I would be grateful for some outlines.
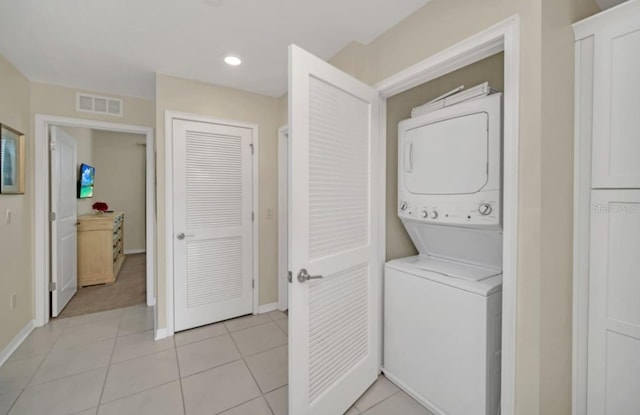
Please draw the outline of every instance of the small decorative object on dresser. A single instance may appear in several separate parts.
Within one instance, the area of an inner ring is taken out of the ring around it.
[[[23,134],[5,125],[0,124],[0,194],[24,194],[24,180],[25,146]]]
[[[94,209],[95,210],[97,215],[100,215],[105,213],[109,208],[108,209],[108,204],[105,202],[98,202],[100,201],[96,202],[92,205],[92,209]]]
[[[122,267],[125,258],[123,238],[124,232],[124,212],[114,212],[97,215],[84,215],[78,217],[78,286],[82,287],[92,285],[115,282]]]

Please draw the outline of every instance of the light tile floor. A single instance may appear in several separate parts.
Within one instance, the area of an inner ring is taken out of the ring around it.
[[[0,369],[0,415],[89,415],[166,414],[287,415],[287,315],[277,311],[260,315],[243,317],[179,333],[175,337],[158,341],[153,340],[153,311],[143,305],[58,320],[34,331]],[[431,415],[428,411],[382,376],[346,413],[372,415]]]

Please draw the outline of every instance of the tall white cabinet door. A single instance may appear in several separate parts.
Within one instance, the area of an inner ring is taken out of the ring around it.
[[[174,318],[175,330],[179,331],[251,313],[253,301],[252,278],[253,250],[252,215],[252,130],[248,128],[186,120],[173,120],[173,147],[174,291]]]
[[[377,225],[384,220],[379,205],[377,190],[385,168],[379,160],[380,149],[378,133],[379,97],[376,91],[292,44],[289,50],[289,114],[291,145],[290,263],[293,271],[289,309],[289,410],[291,415],[342,415],[375,380],[379,372],[381,307],[379,290],[382,264],[378,260],[379,244],[385,243],[377,234]]]
[[[592,184],[593,188],[640,188],[640,103],[640,39],[640,20],[638,13],[620,16],[617,21],[604,27],[596,33],[594,44],[594,87],[593,156]]]
[[[589,363],[587,405],[589,415],[636,415],[640,413],[640,209],[640,190],[602,190],[592,192],[591,244],[588,359]]]
[[[77,158],[77,144],[76,139],[57,127],[51,127],[50,135],[51,149],[51,207],[57,218],[51,223],[51,266],[52,282],[56,285],[52,293],[52,316],[57,317],[77,291],[77,173],[78,169]]]

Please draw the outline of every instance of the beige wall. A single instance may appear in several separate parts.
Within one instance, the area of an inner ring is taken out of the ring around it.
[[[164,111],[169,110],[204,115],[220,119],[254,123],[259,124],[259,212],[255,213],[259,216],[259,301],[261,305],[277,302],[277,129],[280,125],[278,99],[232,89],[159,74],[156,78],[157,180],[158,220],[158,235],[165,234],[164,188],[166,184],[164,178],[165,153],[164,148]],[[163,238],[158,239],[158,296],[158,321],[160,327],[165,327],[165,266],[164,261],[166,249]],[[266,211],[269,207],[273,212],[272,219],[266,218]]]
[[[572,101],[573,71],[570,24],[597,11],[593,0],[575,0],[559,2],[548,0],[434,0],[368,45],[351,44],[330,60],[333,64],[370,84],[374,84],[514,14],[519,14],[521,23],[520,56],[520,122],[518,262],[518,301],[516,339],[516,414],[568,414],[570,370],[568,366],[571,344],[571,262],[570,245],[571,201],[567,186],[571,181],[571,155],[566,149],[572,138]],[[547,222],[553,204],[559,201],[565,204],[557,206],[563,225],[556,228],[552,222]],[[552,135],[561,135],[559,143],[552,143],[551,135],[543,140],[543,124],[550,129],[556,122],[563,127]],[[542,108],[560,94],[562,98],[553,103],[552,110]],[[564,175],[558,183],[550,183],[555,174]],[[555,283],[559,283],[562,289],[555,291]],[[567,192],[560,199],[556,199],[563,191]],[[556,360],[565,359],[566,365]]]
[[[146,190],[146,150],[145,146],[138,145],[138,143],[145,143],[146,136],[138,134],[131,134],[94,130],[92,155],[94,166],[96,170],[94,194],[92,201],[103,201],[108,203],[110,210],[125,212],[124,241],[125,252],[132,250],[145,250]]]
[[[0,195],[0,352],[33,317],[33,286],[32,277],[33,273],[31,249],[33,239],[31,235],[31,223],[33,186],[31,187],[33,159],[31,155],[33,148],[30,119],[30,99],[29,82],[7,60],[0,56],[0,122],[9,126],[25,134],[27,154],[26,156],[25,179],[26,190],[24,195]],[[11,310],[9,306],[11,293],[17,294],[16,309]],[[6,210],[11,210],[12,219],[10,224],[5,223]]]
[[[594,1],[567,0],[563,1],[542,0],[542,87],[541,178],[542,187],[541,214],[541,298],[540,338],[541,342],[540,383],[540,414],[569,414],[571,409],[572,305],[572,268],[573,246],[572,235],[573,213],[573,167],[574,51],[573,34],[570,24],[600,11]]]
[[[486,81],[495,89],[503,91],[504,74],[503,67],[503,54],[501,53],[483,60],[389,98],[387,102],[387,128],[386,135],[387,139],[386,218],[386,261],[417,254],[417,252],[404,227],[397,216],[398,148],[398,122],[411,117],[411,109],[425,103],[461,85],[468,88]]]
[[[150,127],[154,127],[155,123],[155,105],[153,100],[118,96],[99,92],[82,90],[74,88],[31,82],[31,111],[32,115],[39,114],[51,115],[108,122],[112,123],[136,125]],[[121,117],[81,112],[76,111],[76,92],[86,92],[109,96],[123,100],[123,109],[124,115]]]
[[[77,166],[79,172],[79,166],[83,163],[93,166],[92,162],[93,134],[92,130],[87,128],[65,127],[59,127],[76,139],[77,147]],[[84,215],[92,212],[92,205],[95,201],[91,198],[85,199],[77,199],[77,215]]]

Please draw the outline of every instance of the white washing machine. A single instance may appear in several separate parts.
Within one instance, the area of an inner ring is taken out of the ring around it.
[[[462,264],[457,262],[419,256],[389,261],[385,266],[384,328],[384,372],[386,376],[436,414],[497,415],[500,396],[500,364],[502,281],[500,270]]]
[[[436,414],[445,415],[494,415],[498,413],[500,399],[502,271],[502,237],[501,94],[495,94],[400,122],[399,130],[398,215],[415,245],[420,255],[390,261],[385,265],[384,286],[384,355],[383,370],[387,377]]]

